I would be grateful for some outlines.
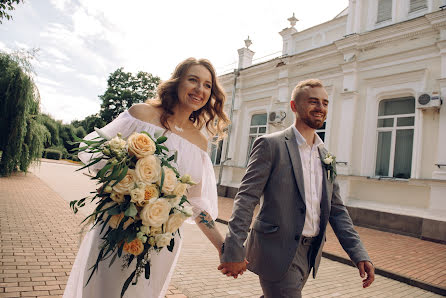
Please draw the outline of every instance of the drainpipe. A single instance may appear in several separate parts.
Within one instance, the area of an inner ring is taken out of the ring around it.
[[[228,158],[228,153],[230,142],[230,138],[233,125],[233,116],[234,104],[236,92],[237,79],[239,75],[240,74],[239,69],[234,69],[234,81],[233,85],[231,102],[229,120],[230,120],[230,124],[228,128],[227,142],[226,145],[224,153],[224,157],[223,161],[220,162],[220,166],[218,179],[217,186],[220,186],[223,172],[224,164],[232,158]]]

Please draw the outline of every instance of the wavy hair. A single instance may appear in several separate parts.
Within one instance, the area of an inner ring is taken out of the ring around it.
[[[213,136],[218,135],[219,139],[225,136],[224,130],[230,122],[226,114],[223,110],[226,96],[224,91],[217,79],[215,70],[209,60],[205,59],[188,58],[177,65],[174,72],[168,80],[162,82],[157,89],[157,97],[155,100],[155,105],[162,108],[163,111],[160,117],[160,121],[164,128],[169,129],[168,119],[174,115],[173,108],[179,103],[178,92],[178,88],[179,84],[186,74],[189,68],[194,65],[201,65],[208,69],[212,77],[212,85],[210,97],[206,104],[201,108],[190,115],[189,119],[199,130],[205,125],[208,132]]]

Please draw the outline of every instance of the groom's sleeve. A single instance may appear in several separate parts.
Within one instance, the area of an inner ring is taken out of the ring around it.
[[[239,190],[234,200],[233,211],[232,215],[228,224],[229,231],[224,244],[224,250],[221,257],[221,262],[242,262],[245,258],[245,252],[244,243],[247,237],[249,227],[251,223],[255,206],[259,203],[261,197],[266,183],[270,175],[272,163],[272,154],[269,142],[267,138],[261,137],[254,142],[246,172],[241,182]]]
[[[335,178],[333,186],[333,191],[331,203],[331,208],[329,220],[332,227],[341,245],[356,266],[360,261],[371,261],[369,256],[358,234],[354,228],[353,223],[350,217],[347,209],[343,203],[340,194],[339,185]]]

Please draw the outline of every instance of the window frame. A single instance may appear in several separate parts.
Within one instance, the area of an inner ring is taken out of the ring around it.
[[[268,113],[266,112],[255,112],[250,115],[250,124],[248,129],[247,150],[246,160],[245,164],[247,165],[249,161],[250,153],[251,155],[252,146],[257,138],[268,133]],[[266,115],[266,121],[264,125],[251,125],[252,118],[257,115]],[[265,132],[263,133],[259,133],[259,128],[263,128],[264,127],[265,128]],[[257,132],[255,133],[251,133],[251,128],[257,128]],[[251,145],[250,144],[250,140],[252,136],[256,136],[253,141]]]
[[[375,158],[373,176],[378,177],[386,177],[394,179],[403,179],[407,180],[412,178],[413,169],[415,153],[416,121],[417,120],[416,113],[416,109],[415,107],[413,113],[407,114],[384,115],[382,116],[376,115],[376,120],[375,149],[374,160]],[[409,174],[409,178],[397,178],[393,176],[394,174],[395,157],[396,137],[398,130],[413,130],[412,149],[412,154],[410,162],[411,170]],[[391,137],[390,152],[388,170],[388,175],[382,176],[376,174],[377,168],[378,155],[379,133],[382,132],[391,132]],[[398,118],[405,118],[407,117],[413,117],[414,121],[413,125],[409,126],[397,126]],[[393,123],[392,127],[378,127],[378,123],[380,119],[393,119]],[[405,97],[387,97],[379,100],[377,106],[378,107],[380,103],[387,100],[398,99],[402,99]],[[406,96],[411,97],[416,100],[414,96]],[[377,113],[379,111],[379,107],[377,110]]]

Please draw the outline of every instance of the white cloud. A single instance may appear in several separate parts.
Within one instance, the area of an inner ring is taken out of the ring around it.
[[[45,48],[45,51],[55,58],[59,59],[60,60],[69,61],[70,59],[69,57],[60,50],[55,47],[47,47],[49,48]]]
[[[62,11],[64,11],[67,5],[70,1],[71,0],[50,0],[50,2],[51,2],[53,6]]]
[[[43,84],[48,85],[57,86],[55,87],[61,86],[61,83],[45,77],[39,76],[37,76],[36,81],[36,83],[38,86]],[[55,89],[53,88],[52,90],[54,91]]]
[[[105,89],[107,84],[107,78],[89,74],[82,74],[80,73],[76,76],[86,83],[88,83],[95,86],[102,88],[100,89]]]

